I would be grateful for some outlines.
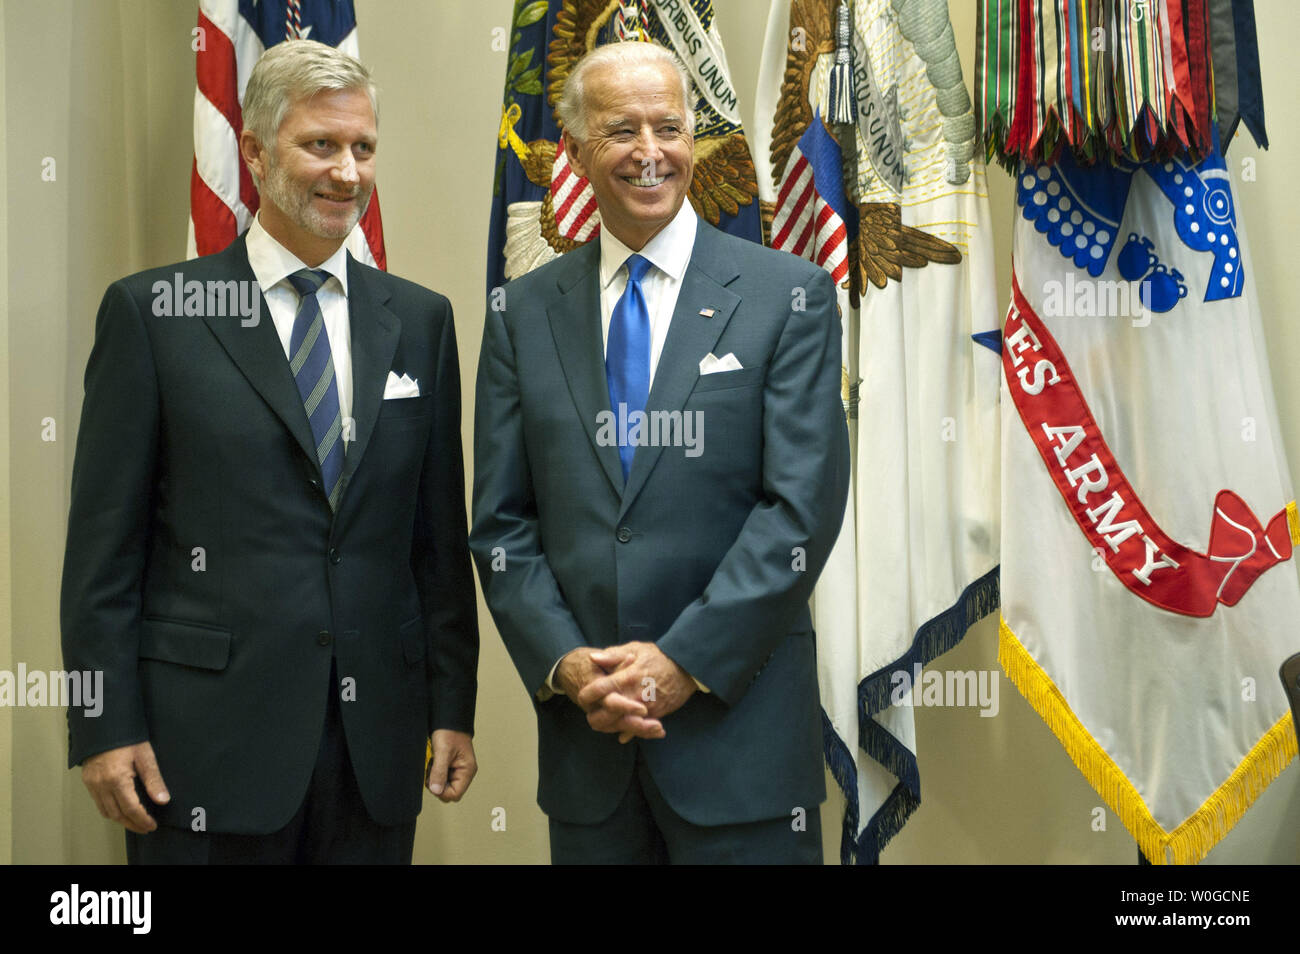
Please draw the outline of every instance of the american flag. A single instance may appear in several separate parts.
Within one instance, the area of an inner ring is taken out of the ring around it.
[[[849,230],[856,227],[856,212],[846,200],[842,180],[841,153],[838,143],[827,131],[818,112],[792,151],[779,185],[771,230],[771,246],[807,259],[830,272],[837,285],[848,277]]]
[[[200,0],[198,19],[194,139],[188,256],[213,254],[225,248],[249,226],[260,202],[250,174],[238,152],[238,140],[243,127],[241,104],[250,73],[265,49],[290,37],[311,39],[337,47],[353,57],[359,56],[353,0]],[[377,189],[366,211],[346,243],[354,258],[366,264],[387,268]]]

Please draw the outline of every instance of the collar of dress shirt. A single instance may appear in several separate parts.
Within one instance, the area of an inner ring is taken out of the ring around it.
[[[677,281],[681,280],[689,262],[697,231],[697,217],[688,199],[684,199],[681,207],[673,219],[638,252],[656,267]],[[612,234],[602,229],[600,235],[600,279],[602,289],[610,284],[633,251]]]
[[[246,245],[249,263],[264,293],[295,272],[309,267],[268,233],[260,224],[260,216],[255,216],[247,232]],[[317,267],[326,271],[338,282],[345,298],[348,294],[347,281],[347,251],[345,243],[331,256]]]

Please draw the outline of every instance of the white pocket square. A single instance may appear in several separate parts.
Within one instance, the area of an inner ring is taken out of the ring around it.
[[[390,371],[387,378],[383,398],[386,400],[418,397],[420,393],[417,379],[413,379],[404,373],[399,378],[394,372]]]
[[[701,375],[738,370],[743,370],[742,366],[734,354],[729,352],[720,359],[710,352],[700,361],[699,370]]]

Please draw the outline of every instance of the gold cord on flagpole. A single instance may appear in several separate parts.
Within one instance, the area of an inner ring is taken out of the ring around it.
[[[526,163],[531,156],[531,152],[526,144],[514,130],[514,126],[521,117],[521,108],[517,103],[513,103],[508,107],[503,106],[503,112],[499,130],[499,148],[503,149],[508,146],[515,152],[521,163]]]

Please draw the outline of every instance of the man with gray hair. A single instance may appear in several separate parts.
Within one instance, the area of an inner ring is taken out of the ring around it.
[[[652,43],[634,42],[599,46],[574,67],[559,102],[569,164],[592,185],[600,215],[600,237],[507,285],[502,310],[488,310],[477,380],[472,547],[487,603],[536,709],[539,737],[539,803],[549,817],[552,861],[584,863],[821,862],[818,806],[825,798],[814,641],[807,600],[839,530],[848,491],[848,440],[840,398],[840,330],[833,283],[826,272],[802,260],[723,233],[698,219],[687,199],[693,169],[692,86],[670,53]]]
[[[66,668],[104,671],[103,713],[69,709],[69,765],[77,765],[102,815],[124,825],[132,863],[409,863],[424,781],[442,801],[459,801],[476,772],[472,736],[478,641],[464,507],[458,362],[450,304],[438,294],[356,262],[343,246],[372,195],[378,134],[375,88],[362,64],[313,40],[277,44],[261,57],[247,84],[240,150],[260,189],[260,210],[247,232],[221,253],[127,277],[109,287],[99,311],[77,444],[62,591],[62,633]]]

